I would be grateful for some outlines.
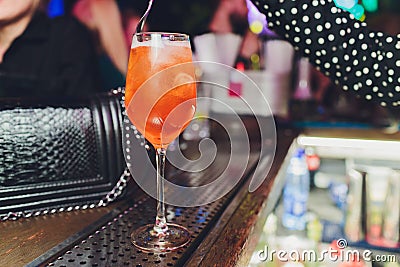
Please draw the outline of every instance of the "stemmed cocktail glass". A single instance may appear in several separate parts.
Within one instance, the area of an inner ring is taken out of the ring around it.
[[[132,243],[143,250],[152,251],[161,251],[172,250],[184,246],[189,240],[190,234],[184,227],[166,222],[164,200],[164,169],[167,147],[185,128],[190,122],[195,112],[196,102],[196,91],[194,67],[192,61],[192,53],[188,35],[177,33],[143,32],[134,34],[133,38],[126,81],[125,104],[129,119],[144,136],[154,147],[156,151],[157,175],[157,212],[155,224],[143,226],[133,232],[131,236]]]

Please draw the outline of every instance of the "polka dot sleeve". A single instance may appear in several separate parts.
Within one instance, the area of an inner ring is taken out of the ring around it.
[[[400,78],[399,74],[400,60],[400,35],[390,36],[383,33],[369,30],[366,23],[357,21],[353,15],[335,6],[332,0],[252,0],[259,10],[264,13],[267,17],[269,27],[287,40],[306,57],[308,57],[311,63],[338,84],[345,90],[354,91],[366,99],[375,101],[384,106],[396,107],[400,106]]]

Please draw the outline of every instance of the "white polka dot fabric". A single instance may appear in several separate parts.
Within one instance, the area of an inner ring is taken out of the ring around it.
[[[311,63],[328,76],[337,84],[341,84],[344,90],[354,91],[366,99],[375,101],[383,106],[400,107],[400,76],[399,72],[400,62],[400,33],[396,36],[390,36],[381,32],[375,32],[368,29],[366,23],[357,21],[353,15],[335,6],[332,0],[252,0],[259,10],[267,16],[268,26],[282,37],[286,38],[304,56],[309,58]]]

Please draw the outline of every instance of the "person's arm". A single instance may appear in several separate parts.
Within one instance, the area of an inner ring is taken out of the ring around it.
[[[91,0],[91,10],[95,27],[99,35],[101,44],[113,63],[122,74],[126,75],[128,60],[128,50],[126,45],[121,17],[117,4],[115,0]]]
[[[260,46],[260,40],[258,37],[258,35],[248,30],[245,34],[240,48],[239,55],[242,56],[246,58],[250,58],[251,56],[252,55],[259,52]]]
[[[400,64],[400,35],[392,36],[383,33],[369,30],[366,23],[357,21],[353,15],[336,7],[332,0],[252,0],[258,9],[266,15],[269,27],[282,37],[289,41],[304,56],[309,58],[311,63],[338,84],[342,85],[343,89],[355,92],[368,100],[374,100],[383,106],[400,107],[400,74],[399,70]]]

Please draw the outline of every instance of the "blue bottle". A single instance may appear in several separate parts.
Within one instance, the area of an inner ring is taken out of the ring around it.
[[[283,202],[284,210],[282,218],[282,222],[283,226],[291,230],[304,230],[306,227],[306,220],[307,204],[310,188],[310,177],[304,149],[298,149],[291,159],[287,169],[286,178],[283,194]]]

